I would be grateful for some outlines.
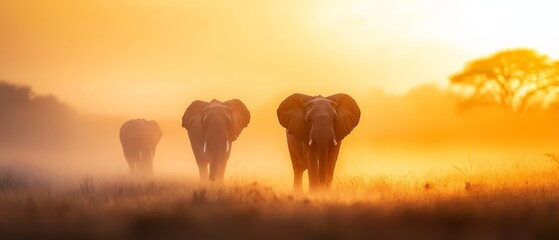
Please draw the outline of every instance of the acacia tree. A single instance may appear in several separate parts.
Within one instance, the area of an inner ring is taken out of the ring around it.
[[[559,90],[559,61],[553,61],[547,56],[530,49],[515,49],[498,52],[491,56],[473,61],[467,64],[463,71],[454,75],[450,79],[451,83],[464,89],[473,101],[499,104],[508,110],[516,112],[525,111],[528,106],[535,105],[540,105],[551,98],[555,97]]]

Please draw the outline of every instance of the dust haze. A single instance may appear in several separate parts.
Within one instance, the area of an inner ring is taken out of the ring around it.
[[[447,239],[451,238],[496,239],[557,239],[559,216],[559,127],[559,44],[557,3],[553,1],[415,0],[390,1],[348,0],[312,1],[135,0],[0,1],[0,239],[372,239]],[[343,141],[330,190],[309,193],[307,175],[303,176],[304,193],[292,192],[293,173],[284,130],[275,115],[279,104],[293,93],[327,96],[343,92],[355,99],[361,110],[361,121]],[[232,144],[223,184],[200,183],[197,166],[185,128],[180,127],[183,113],[192,101],[229,100],[239,98],[251,112],[251,121]],[[125,121],[139,118],[158,121],[163,135],[155,151],[153,178],[139,180],[131,176],[119,140],[119,129]]]
[[[546,108],[535,108],[524,114],[512,114],[495,105],[487,104],[470,105],[463,97],[448,88],[426,83],[403,94],[389,94],[379,89],[372,89],[354,97],[362,109],[362,117],[360,123],[344,141],[335,175],[343,177],[368,176],[413,175],[421,178],[456,174],[457,168],[484,171],[507,166],[517,166],[522,159],[542,158],[545,153],[554,153],[559,143],[556,139],[559,133],[553,122],[557,120],[557,106],[553,104]],[[118,137],[118,132],[122,123],[131,118],[145,118],[159,121],[163,132],[163,137],[157,148],[154,163],[154,172],[156,177],[186,178],[196,182],[198,172],[187,135],[180,123],[184,110],[193,99],[185,98],[184,109],[175,109],[176,118],[171,119],[154,116],[114,116],[85,114],[75,109],[69,104],[57,100],[56,96],[44,96],[35,94],[30,86],[22,86],[3,81],[0,90],[2,119],[0,126],[1,162],[3,166],[30,167],[64,176],[81,176],[88,174],[99,176],[126,176],[128,171]],[[227,166],[226,179],[253,179],[257,181],[270,181],[287,188],[291,185],[292,172],[283,128],[279,125],[276,115],[277,106],[288,93],[276,95],[266,102],[255,108],[248,107],[252,115],[251,122],[233,145],[232,155]]]

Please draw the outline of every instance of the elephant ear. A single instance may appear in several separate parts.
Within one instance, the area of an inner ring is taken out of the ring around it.
[[[188,131],[192,125],[195,123],[197,123],[201,122],[202,116],[202,109],[208,106],[209,104],[210,103],[203,101],[197,100],[193,102],[192,102],[186,110],[182,118],[182,127],[186,128]]]
[[[337,113],[336,123],[334,129],[336,136],[336,140],[340,141],[346,137],[356,126],[359,122],[361,113],[359,108],[355,100],[351,97],[349,95],[340,93],[328,97],[328,99],[335,101],[337,105],[336,109]]]
[[[152,121],[149,121],[149,125],[150,123],[153,127],[153,130],[157,138],[157,142],[159,141],[162,136],[162,132],[160,127],[158,123],[154,120],[150,120]]]
[[[288,97],[282,101],[277,110],[277,116],[280,123],[285,129],[286,127],[288,133],[294,135],[298,139],[305,142],[309,141],[310,128],[305,120],[305,113],[306,111],[305,104],[313,99],[313,97],[306,95],[297,93]]]
[[[222,103],[226,106],[231,107],[231,124],[229,136],[230,136],[230,141],[235,141],[243,129],[248,126],[251,117],[249,111],[245,105],[241,101],[237,99],[232,99]]]

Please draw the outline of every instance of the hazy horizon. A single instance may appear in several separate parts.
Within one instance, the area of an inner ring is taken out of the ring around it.
[[[223,1],[76,1],[61,0],[44,2],[22,1],[5,1],[0,3],[0,30],[4,37],[0,39],[0,79],[12,84],[29,86],[37,96],[51,95],[77,112],[77,120],[62,121],[66,126],[51,127],[46,123],[57,123],[63,116],[53,113],[47,122],[21,121],[27,117],[41,118],[40,106],[46,105],[56,109],[63,108],[45,98],[39,101],[28,99],[29,105],[23,113],[15,111],[13,122],[26,133],[18,140],[32,147],[20,153],[50,157],[40,152],[28,151],[42,144],[59,150],[57,157],[88,170],[89,165],[118,172],[127,172],[117,135],[118,129],[124,121],[134,118],[155,119],[163,126],[163,136],[155,158],[155,168],[179,174],[187,170],[196,175],[196,168],[185,129],[180,127],[180,119],[187,106],[194,100],[228,99],[237,98],[244,102],[253,115],[251,122],[234,144],[229,174],[248,173],[255,169],[277,170],[276,176],[291,176],[284,130],[278,123],[275,111],[284,98],[296,92],[312,95],[329,95],[342,92],[351,95],[360,105],[363,115],[360,123],[344,141],[337,173],[374,172],[379,165],[400,171],[422,169],[422,165],[405,166],[428,159],[442,159],[449,156],[461,164],[471,156],[481,159],[485,156],[521,154],[541,155],[554,150],[553,109],[512,119],[500,110],[486,105],[465,111],[459,107],[462,100],[449,88],[449,77],[463,70],[467,63],[505,49],[531,48],[554,59],[559,56],[559,37],[550,33],[559,17],[553,14],[551,3],[544,1],[533,1],[529,7],[515,1],[507,3],[507,11],[502,11],[499,2],[471,1],[406,0],[396,3],[392,1],[285,1],[278,3],[267,1],[249,1],[247,5]],[[33,129],[45,135],[34,141],[31,130],[25,130],[24,123],[40,125]],[[61,130],[60,141],[71,144],[50,144],[49,137],[56,134]],[[518,14],[529,14],[531,18],[517,18]],[[451,168],[452,164],[440,163],[443,168]],[[495,19],[492,12],[500,12],[500,18]]]
[[[499,2],[473,1],[408,0],[404,2],[380,1],[284,1],[277,3],[266,1],[250,1],[247,8],[233,2],[217,1],[73,1],[60,0],[43,2],[25,1],[5,1],[0,4],[0,29],[3,37],[0,41],[0,78],[19,84],[30,85],[39,94],[52,94],[81,111],[94,114],[174,118],[176,109],[182,109],[193,99],[241,99],[252,109],[276,97],[296,92],[327,95],[339,92],[360,95],[373,88],[380,88],[389,93],[401,94],[430,81],[446,87],[449,75],[461,70],[466,62],[505,48],[529,47],[554,57],[559,56],[558,37],[548,33],[559,17],[551,12],[553,8],[547,1],[533,1],[529,7],[519,2],[507,2],[507,11],[501,11]],[[497,20],[492,16],[494,11],[501,13]],[[527,14],[531,17],[517,18]]]
[[[384,239],[440,239],[551,238],[559,236],[559,181],[559,42],[557,2],[546,0],[281,0],[0,0],[0,239],[146,239],[157,238],[230,239]],[[196,103],[188,112],[183,127],[183,114],[192,101],[233,100],[221,106]],[[297,95],[283,102],[294,93],[328,96],[344,92],[327,100]],[[209,162],[210,181],[206,181],[204,164],[199,170],[196,159],[203,164]],[[160,126],[142,121],[123,123],[139,118],[156,121]],[[195,159],[189,132],[198,151]],[[287,143],[286,128],[294,135]]]

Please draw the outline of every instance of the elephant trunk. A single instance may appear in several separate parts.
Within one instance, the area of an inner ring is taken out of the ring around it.
[[[314,119],[312,128],[311,133],[311,140],[316,144],[316,148],[318,160],[318,169],[320,182],[322,186],[329,182],[328,177],[327,171],[331,166],[328,165],[332,164],[330,157],[330,150],[332,146],[338,144],[335,140],[335,136],[333,128],[333,121],[329,118],[318,118]]]
[[[328,143],[327,142],[325,143],[317,142],[318,159],[319,177],[321,186],[323,186],[326,181],[327,172],[329,161],[329,151],[330,147]]]
[[[218,182],[222,181],[222,169],[224,169],[231,146],[231,144],[229,141],[228,130],[223,127],[209,127],[206,133],[204,147],[204,152],[208,158],[210,167],[209,176],[211,182],[218,181]]]

